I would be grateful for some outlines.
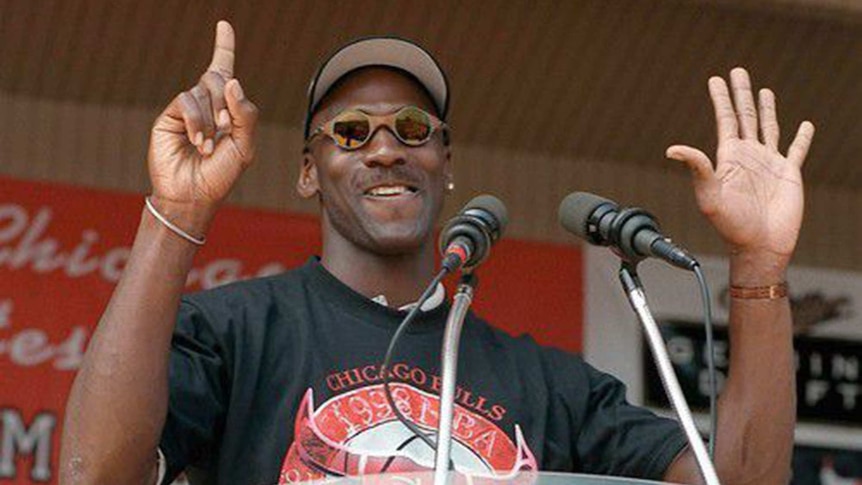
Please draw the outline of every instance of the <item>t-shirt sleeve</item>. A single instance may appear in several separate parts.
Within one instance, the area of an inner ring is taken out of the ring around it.
[[[667,468],[686,445],[685,436],[678,421],[660,417],[645,408],[632,405],[625,398],[626,390],[625,385],[614,377],[585,364],[589,390],[586,408],[574,448],[586,473],[635,477],[656,480],[661,480]]]
[[[165,457],[166,473],[162,483],[169,483],[189,465],[204,466],[213,458],[215,444],[221,429],[227,401],[227,381],[222,343],[214,332],[203,311],[185,298],[180,307],[171,345],[169,369],[169,408],[159,447]]]

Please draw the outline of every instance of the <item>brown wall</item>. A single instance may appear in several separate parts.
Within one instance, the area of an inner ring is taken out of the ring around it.
[[[695,209],[687,172],[670,160],[662,170],[596,161],[544,157],[529,153],[500,150],[466,143],[456,139],[454,150],[456,190],[446,213],[452,213],[465,201],[481,192],[490,192],[504,199],[510,211],[510,236],[547,241],[573,241],[557,226],[556,213],[558,203],[569,191],[582,190],[598,193],[633,205],[643,205],[659,216],[666,232],[695,252],[721,254],[723,246]],[[149,126],[156,113],[148,110],[33,99],[0,94],[0,173],[22,179],[41,180],[143,193],[148,190],[145,162]],[[796,263],[859,270],[862,266],[862,195],[823,186],[808,188],[806,219]],[[231,198],[234,203],[246,206],[302,212],[316,212],[316,203],[300,200],[292,189],[299,161],[301,135],[298,130],[274,124],[263,124],[259,137],[259,153],[255,165],[247,172]],[[822,160],[809,160],[811,164],[828,163]]]

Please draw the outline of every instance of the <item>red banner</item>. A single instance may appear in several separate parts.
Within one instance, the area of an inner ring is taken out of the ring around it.
[[[142,196],[15,180],[0,177],[0,479],[9,483],[55,483],[64,403],[88,340],[123,269],[143,208]],[[581,252],[574,247],[508,240],[495,247],[493,257],[481,268],[475,310],[501,328],[515,334],[532,333],[538,341],[575,351],[581,350],[582,320]],[[189,278],[189,291],[217,286],[234,280],[279,272],[300,264],[320,249],[319,223],[316,217],[227,207],[221,210]]]

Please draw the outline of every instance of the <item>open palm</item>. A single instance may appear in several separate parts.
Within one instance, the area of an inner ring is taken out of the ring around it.
[[[742,67],[731,71],[732,100],[724,79],[715,76],[709,80],[709,90],[715,111],[718,136],[718,146],[715,166],[706,154],[691,146],[677,145],[668,148],[666,156],[686,163],[692,171],[697,202],[701,211],[710,221],[733,251],[748,253],[767,253],[783,258],[789,258],[795,247],[802,219],[804,201],[801,170],[813,137],[815,127],[808,121],[802,123],[785,156],[781,154],[778,147],[780,135],[774,94],[768,89],[759,90],[759,107],[755,105],[748,74]]]

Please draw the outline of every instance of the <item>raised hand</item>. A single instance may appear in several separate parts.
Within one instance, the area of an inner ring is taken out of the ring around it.
[[[718,231],[734,254],[752,255],[757,258],[770,258],[779,265],[786,265],[795,247],[803,216],[803,191],[801,170],[814,134],[814,126],[808,121],[802,122],[785,156],[779,152],[779,126],[777,121],[775,97],[770,89],[759,90],[759,106],[755,105],[749,76],[745,69],[735,68],[730,73],[733,101],[723,78],[714,77],[709,80],[709,90],[715,112],[718,137],[718,144],[715,166],[706,154],[691,146],[675,145],[667,149],[667,157],[686,163],[693,173],[693,183],[699,208]]]
[[[217,205],[226,197],[241,174],[252,161],[255,149],[254,134],[258,113],[256,106],[246,97],[238,80],[234,78],[235,34],[229,22],[221,21],[217,24],[214,50],[211,64],[194,87],[178,95],[157,118],[152,129],[148,159],[154,202],[169,212],[178,212],[165,206],[182,207],[201,212],[199,217],[186,214],[181,218],[200,227],[187,227],[188,231],[203,230]]]

